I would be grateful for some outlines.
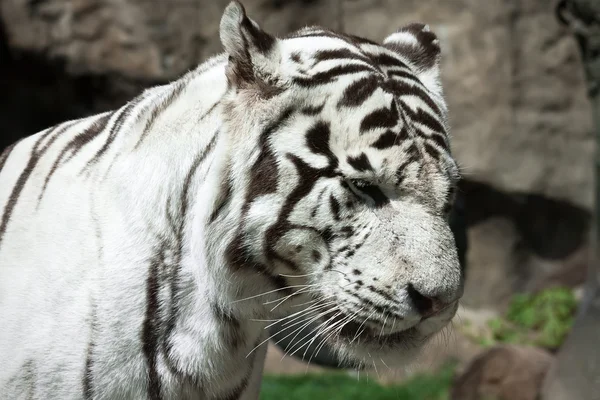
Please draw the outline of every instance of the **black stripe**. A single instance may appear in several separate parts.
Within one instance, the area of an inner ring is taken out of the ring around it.
[[[329,200],[330,206],[333,216],[336,221],[338,221],[341,219],[340,214],[340,204],[338,200],[331,194]]]
[[[148,276],[146,280],[146,314],[142,329],[142,337],[141,337],[143,353],[146,361],[148,374],[147,379],[147,389],[148,399],[153,400],[161,400],[161,383],[157,368],[158,346],[160,320],[159,319],[159,303],[158,299],[159,283],[158,273],[161,262],[161,255],[162,251],[157,251],[150,261]]]
[[[190,187],[195,174],[200,166],[205,160],[208,155],[212,152],[219,136],[219,130],[213,136],[210,141],[202,152],[196,156],[183,182],[183,187],[180,198],[180,220],[181,222],[179,235],[183,237],[184,224],[187,214],[188,206],[190,201],[189,196]]]
[[[337,253],[342,253],[348,250],[349,250],[349,246],[347,245],[345,245],[336,250]]]
[[[61,133],[68,129],[73,123],[61,124],[53,128],[46,133],[41,135],[36,142],[30,154],[30,157],[25,167],[13,187],[13,189],[7,203],[4,208],[0,225],[0,246],[1,246],[6,230],[14,209],[27,181],[32,173],[39,160]],[[55,131],[56,133],[41,150],[39,148],[43,140],[53,134]]]
[[[68,152],[71,151],[68,157],[64,162],[65,163],[71,160],[79,150],[88,143],[102,131],[106,126],[111,114],[108,114],[93,122],[91,126],[87,128],[84,132],[72,139],[61,151],[59,155],[53,164],[48,174],[45,179],[44,184],[38,198],[38,205],[41,200],[47,188],[48,183],[58,168],[63,163],[63,159]]]
[[[234,272],[244,269],[250,269],[269,280],[271,285],[278,289],[284,289],[279,292],[284,295],[290,294],[291,289],[287,288],[288,284],[286,279],[280,275],[274,275],[270,273],[268,268],[263,264],[255,262],[246,244],[242,233],[238,233],[228,245],[225,253],[228,266],[232,268]]]
[[[310,115],[312,116],[317,115],[322,112],[323,109],[325,105],[324,101],[321,105],[315,106],[306,106],[301,109],[301,112],[306,115]]]
[[[54,142],[66,131],[72,126],[80,121],[76,120],[74,121],[69,121],[58,125],[52,128],[44,135],[45,137],[52,136],[44,146],[40,149],[38,148],[42,145],[41,141],[36,143],[33,149],[37,154],[38,152],[40,157],[47,152]]]
[[[269,53],[273,47],[275,43],[275,38],[258,28],[245,16],[244,17],[241,23],[242,28],[244,28],[250,36],[252,43],[256,49],[260,52],[265,55]]]
[[[93,363],[94,339],[94,336],[96,328],[96,313],[95,306],[92,306],[92,310],[90,318],[90,337],[87,350],[86,357],[84,372],[82,381],[83,387],[83,395],[85,400],[89,400],[93,399],[94,395],[93,384],[93,373],[92,369]]]
[[[277,192],[278,172],[278,164],[273,151],[269,148],[265,148],[260,154],[252,167],[251,172],[250,183],[247,194],[246,201],[247,206],[255,199],[260,196]]]
[[[382,88],[386,91],[396,96],[401,97],[407,95],[411,95],[417,97],[430,107],[433,111],[435,113],[439,115],[441,114],[439,107],[435,104],[429,95],[422,89],[415,85],[410,84],[396,80],[387,80],[382,84]],[[406,104],[404,108],[408,107]]]
[[[227,349],[229,351],[234,351],[244,344],[244,337],[239,319],[229,310],[228,310],[216,303],[211,303],[210,306],[211,310],[221,329],[220,335],[226,343]]]
[[[223,179],[217,201],[217,205],[211,214],[209,219],[209,223],[213,223],[221,214],[225,207],[229,205],[231,201],[232,193],[232,184],[229,175]]]
[[[390,71],[386,71],[387,76],[391,78],[396,77],[400,77],[400,78],[409,80],[413,82],[423,89],[425,89],[425,88],[421,81],[411,72],[410,72],[403,70],[388,70]]]
[[[379,54],[370,56],[372,57],[378,65],[383,66],[392,66],[404,68],[408,70],[412,70],[408,65],[398,58],[386,53],[381,53]]]
[[[435,147],[430,143],[428,142],[424,142],[424,147],[427,154],[432,158],[436,160],[438,160],[441,158],[441,154],[440,150]]]
[[[377,185],[369,185],[367,186],[361,186],[357,187],[357,191],[358,190],[366,195],[371,198],[374,202],[376,207],[382,207],[388,204],[390,200]]]
[[[390,130],[388,130],[377,139],[371,146],[380,150],[386,149],[398,144],[402,141],[408,137],[405,129],[403,128],[400,135],[397,134]]]
[[[115,139],[126,119],[130,114],[133,109],[137,104],[140,100],[140,98],[136,98],[124,107],[119,110],[119,114],[114,123],[109,133],[105,143],[102,146],[96,153],[88,162],[85,168],[81,173],[83,173],[91,166],[97,163],[98,161],[106,152]]]
[[[183,252],[183,240],[186,220],[190,202],[190,188],[193,179],[198,169],[214,149],[219,135],[218,130],[213,136],[203,151],[197,155],[189,169],[184,179],[179,201],[179,214],[177,218],[173,218],[170,213],[170,203],[166,207],[166,215],[175,236],[176,247],[174,257],[174,264],[171,269],[169,278],[170,288],[170,306],[168,316],[165,322],[165,333],[162,342],[162,344],[167,364],[173,371],[175,363],[171,359],[172,336],[179,316],[179,308],[180,276],[181,263]]]
[[[105,129],[108,122],[111,117],[114,113],[110,113],[102,116],[98,119],[89,127],[81,134],[72,139],[63,150],[63,154],[70,150],[71,152],[67,158],[64,162],[66,163],[70,161],[83,147],[89,143]],[[58,158],[62,158],[62,155]]]
[[[343,91],[342,98],[338,103],[338,107],[356,107],[361,105],[375,92],[378,87],[378,80],[373,76],[367,76],[354,82]]]
[[[445,132],[445,130],[441,123],[433,116],[424,110],[420,108],[415,112],[407,106],[403,109],[408,117],[413,121],[425,126],[434,132],[443,133]],[[445,144],[444,147],[448,147]]]
[[[17,144],[19,142],[15,142],[17,143],[14,143],[5,149],[0,155],[0,172],[1,172],[10,155],[10,154]]]
[[[365,44],[379,46],[379,44],[369,39],[350,34],[343,34],[352,44],[357,45],[363,45]]]
[[[325,71],[319,72],[310,77],[298,77],[294,78],[294,83],[304,87],[312,87],[330,83],[340,76],[350,74],[364,72],[374,72],[373,68],[362,65],[352,64],[347,65],[337,66]]]
[[[250,264],[254,265],[250,256],[249,251],[245,242],[244,237],[242,233],[238,233],[229,243],[226,250],[226,257],[228,265],[235,271],[238,271],[242,269],[247,265]]]
[[[369,299],[361,296],[357,293],[353,291],[347,289],[342,290],[347,294],[354,297],[364,304],[371,308],[371,310],[374,310],[381,314],[385,314],[391,310],[389,309],[393,309],[394,307],[387,306],[385,307],[375,303]]]
[[[331,133],[329,124],[322,120],[317,122],[306,132],[306,143],[308,148],[314,153],[323,155],[328,158],[329,163],[328,168],[333,169],[337,168],[338,164],[337,158],[332,151],[329,144]]]
[[[415,129],[415,130],[419,135],[427,140],[432,142],[439,146],[442,149],[449,151],[449,146],[446,135],[440,134],[441,133],[426,134],[420,130],[419,129]]]
[[[446,136],[439,134],[433,134],[428,138],[431,140],[443,149],[449,150],[449,146],[448,141]]]
[[[303,30],[297,31],[290,34],[285,37],[290,39],[297,38],[324,37],[335,38],[356,46],[357,45],[365,44],[378,45],[378,44],[368,39],[352,35],[335,32],[320,29],[310,30],[311,31]]]
[[[315,218],[320,207],[321,201],[326,189],[324,188],[318,193],[317,198],[316,204],[315,206],[311,212],[311,218]]]
[[[138,140],[134,147],[134,150],[138,149],[141,144],[147,136],[154,125],[158,117],[166,110],[167,110],[172,103],[177,100],[187,85],[187,81],[180,81],[176,83],[169,93],[166,98],[161,101],[150,111],[150,115]],[[133,103],[132,108],[138,103]],[[132,110],[130,108],[129,112]]]
[[[360,61],[366,63],[374,68],[379,68],[373,62],[372,60],[368,58],[361,54],[352,51],[346,48],[340,49],[319,50],[315,53],[314,58],[317,61],[315,65],[320,62],[324,61],[333,60],[351,60]]]
[[[390,302],[396,305],[398,301],[394,296],[388,293],[381,289],[375,287],[371,285],[367,285],[367,289],[375,293],[384,298]]]
[[[385,108],[378,109],[365,116],[361,123],[360,127],[360,131],[363,133],[377,128],[391,128],[396,126],[399,121],[399,117],[398,110],[394,102],[392,102],[391,109]]]
[[[348,156],[347,159],[348,164],[358,171],[364,171],[373,170],[373,168],[366,154],[362,153],[358,156],[354,157]]]
[[[342,233],[344,234],[346,238],[350,238],[355,232],[354,233],[354,228],[351,226],[345,226],[341,228],[340,233]]]
[[[274,153],[270,147],[269,140],[274,132],[282,128],[293,115],[295,109],[290,107],[286,109],[270,124],[264,129],[259,138],[260,154],[251,169],[250,183],[243,208],[244,217],[251,202],[260,196],[271,193],[275,193],[277,189],[278,171],[278,165]]]
[[[400,185],[403,181],[405,178],[404,173],[407,166],[416,161],[412,158],[408,156],[408,159],[403,161],[397,169],[395,173],[395,175],[397,179],[396,185]]]
[[[265,234],[265,241],[267,248],[267,256],[274,259],[277,255],[275,250],[276,245],[280,238],[284,236],[286,232],[293,228],[288,220],[289,215],[292,213],[296,205],[307,195],[311,192],[320,176],[327,177],[332,177],[337,175],[335,168],[337,165],[337,159],[335,166],[330,165],[323,169],[315,169],[296,156],[289,154],[286,156],[295,166],[300,180],[294,189],[288,196],[282,206],[276,222],[272,226],[268,228]],[[324,232],[320,232],[324,241],[328,246],[331,237],[327,236]],[[327,130],[327,143],[328,141],[329,129],[326,124]]]
[[[415,23],[401,29],[399,32],[407,32],[413,35],[419,44],[416,47],[415,45],[402,42],[394,42],[386,43],[385,47],[398,53],[401,54],[412,61],[418,68],[428,69],[434,66],[438,58],[440,51],[440,47],[435,41],[437,38],[433,32],[429,31],[424,31],[424,25],[422,24]]]
[[[21,378],[23,382],[23,393],[25,390],[25,386],[28,386],[27,400],[32,400],[37,398],[36,393],[36,384],[38,381],[38,375],[37,377],[34,361],[30,359],[28,360],[21,366],[20,371],[22,371],[22,375]]]

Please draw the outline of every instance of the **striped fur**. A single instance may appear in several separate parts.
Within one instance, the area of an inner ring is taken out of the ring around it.
[[[170,85],[152,88],[116,111],[58,125],[20,141],[0,155],[0,385],[0,399],[257,399],[259,391],[268,320],[283,319],[293,335],[302,317],[319,324],[319,336],[294,340],[300,348],[312,340],[324,340],[358,367],[404,363],[453,317],[462,291],[462,279],[446,215],[459,174],[450,153],[446,109],[439,81],[439,47],[434,35],[424,25],[410,25],[389,36],[382,45],[360,38],[319,28],[306,28],[280,39],[265,33],[235,1],[226,8],[219,31],[226,54],[213,58]]]

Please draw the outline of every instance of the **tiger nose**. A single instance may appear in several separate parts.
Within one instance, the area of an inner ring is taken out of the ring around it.
[[[438,314],[444,310],[453,303],[451,302],[447,303],[442,301],[435,297],[431,297],[424,295],[417,290],[412,284],[408,284],[407,291],[413,305],[421,316],[422,319],[426,319]]]

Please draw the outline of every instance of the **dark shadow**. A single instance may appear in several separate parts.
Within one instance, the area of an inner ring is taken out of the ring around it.
[[[513,221],[519,233],[522,244],[529,251],[540,257],[547,259],[562,259],[568,256],[580,247],[586,241],[591,221],[591,213],[587,210],[563,200],[555,199],[537,194],[518,192],[505,192],[494,188],[490,185],[472,180],[466,179],[461,184],[461,191],[465,197],[465,225],[469,227],[494,217],[503,217]]]
[[[51,60],[45,55],[19,51],[10,48],[6,30],[0,16],[0,94],[0,123],[2,130],[0,136],[0,152],[9,145],[20,139],[61,122],[91,115],[120,107],[146,87],[165,82],[138,82],[117,76],[101,75],[73,75],[68,72],[64,62],[59,59]]]

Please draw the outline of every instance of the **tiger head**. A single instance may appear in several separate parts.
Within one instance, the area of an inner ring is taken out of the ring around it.
[[[447,221],[460,171],[449,151],[447,111],[439,81],[440,50],[437,38],[426,25],[412,24],[398,30],[379,44],[365,39],[316,27],[304,28],[284,38],[272,37],[247,17],[243,7],[235,1],[227,7],[220,24],[220,38],[229,58],[226,68],[228,87],[223,113],[229,148],[230,184],[237,197],[241,223],[227,250],[230,264],[250,265],[280,286],[281,310],[292,304],[301,305],[307,316],[318,324],[320,333],[339,353],[358,364],[376,362],[394,363],[405,358],[452,320],[464,287],[453,236]]]

